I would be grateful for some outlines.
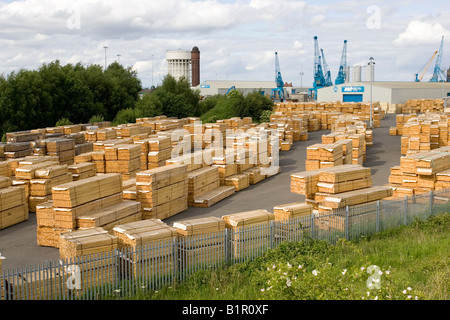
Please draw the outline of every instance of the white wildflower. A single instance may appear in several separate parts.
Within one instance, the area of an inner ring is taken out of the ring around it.
[[[370,291],[369,291],[366,292],[368,297],[370,295]]]
[[[292,282],[288,279],[286,279],[286,284],[289,288],[290,287]]]
[[[287,264],[288,268],[291,268],[292,266],[293,265],[289,264],[289,261]]]
[[[405,290],[403,290],[402,293],[405,294],[408,292]]]
[[[313,270],[312,273],[314,276],[317,276],[319,272],[317,270]]]
[[[407,290],[410,291],[413,289],[411,287],[407,287]]]
[[[387,269],[386,274],[389,275],[390,273],[389,269],[388,271]]]
[[[299,264],[298,269],[300,269],[304,266],[300,265]]]
[[[343,269],[342,274],[345,275],[347,271],[347,269]]]
[[[365,267],[362,267],[360,268],[362,272],[363,271],[365,270]]]
[[[378,300],[378,296],[375,296],[374,300]]]
[[[410,299],[413,297],[410,295],[408,295],[407,298]]]
[[[417,295],[416,297],[415,295],[415,300],[419,300]]]
[[[261,292],[264,292],[266,290],[263,288],[262,287]]]

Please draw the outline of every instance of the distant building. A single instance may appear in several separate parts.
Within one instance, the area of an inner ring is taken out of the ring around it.
[[[172,75],[175,79],[179,80],[183,77],[190,83],[192,87],[196,87],[200,82],[200,52],[198,47],[193,47],[192,51],[186,51],[181,49],[175,50],[166,50],[166,59],[168,66],[168,74]]]

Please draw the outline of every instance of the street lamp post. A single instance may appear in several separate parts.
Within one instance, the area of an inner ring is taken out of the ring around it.
[[[372,97],[373,81],[372,76],[371,74],[370,83],[370,116],[369,125],[370,129],[373,129],[373,108]],[[374,58],[372,57],[370,57],[369,60],[370,60],[369,65],[370,68],[372,68],[372,66]]]
[[[105,49],[105,68],[104,68],[106,72],[107,60],[106,55],[106,51],[108,48],[108,46],[104,46],[103,48]]]

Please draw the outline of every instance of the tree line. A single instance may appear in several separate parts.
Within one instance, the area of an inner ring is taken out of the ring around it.
[[[177,80],[170,75],[166,75],[161,84],[141,96],[143,87],[136,71],[122,66],[116,62],[109,65],[105,70],[99,65],[84,66],[80,63],[63,65],[58,60],[41,66],[36,70],[21,70],[12,72],[6,76],[0,74],[0,133],[4,140],[5,133],[54,126],[58,124],[77,123],[89,123],[93,120],[109,120],[115,125],[135,122],[137,118],[164,115],[177,118],[192,117],[199,117],[205,122],[215,122],[216,120],[234,117],[251,117],[258,122],[263,115],[272,110],[273,104],[272,100],[256,91],[245,96],[238,91],[233,91],[226,95],[217,95],[206,98],[200,97],[200,91],[191,89],[189,82],[183,78]]]

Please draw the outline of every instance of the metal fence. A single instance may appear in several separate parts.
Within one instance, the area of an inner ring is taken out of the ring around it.
[[[342,238],[352,240],[356,238],[410,223],[416,219],[425,219],[438,212],[450,212],[450,190],[441,190],[423,194],[390,200],[375,201],[365,204],[347,207],[336,210],[331,214],[319,214],[282,221],[273,221],[264,225],[243,227],[238,230],[231,230],[164,241],[133,248],[121,248],[113,251],[78,257],[64,261],[48,262],[38,265],[0,270],[0,300],[88,300],[130,296],[158,289],[165,285],[181,282],[198,270],[212,269],[256,258],[286,241],[298,241],[312,239],[329,241],[333,243]]]

